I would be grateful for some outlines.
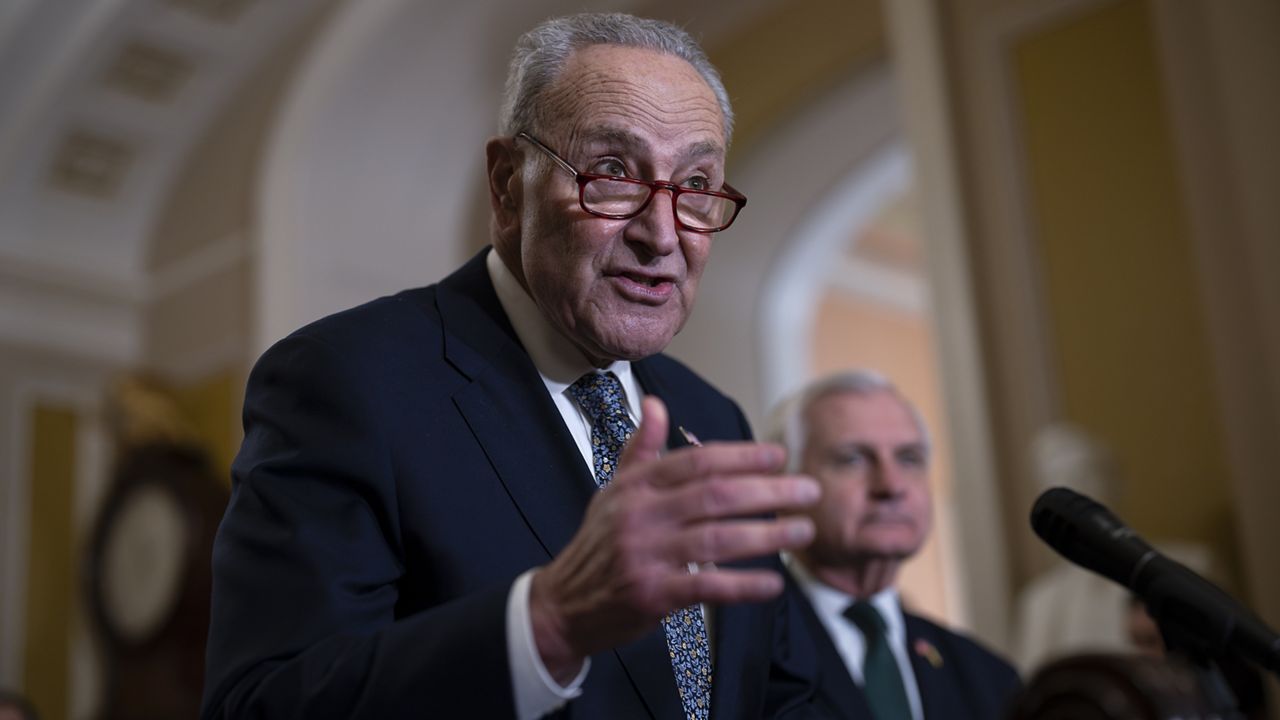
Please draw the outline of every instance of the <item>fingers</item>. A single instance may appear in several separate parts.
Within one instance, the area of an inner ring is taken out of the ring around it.
[[[698,482],[689,482],[664,494],[660,502],[655,504],[654,511],[659,518],[679,522],[694,522],[703,520],[788,512],[801,509],[815,503],[820,498],[820,487],[816,481],[806,476],[786,475],[778,476],[716,477]]]
[[[665,404],[655,396],[645,396],[641,401],[642,412],[640,425],[634,432],[620,454],[618,464],[620,469],[659,457],[665,447],[669,424]]]
[[[801,515],[777,519],[706,522],[687,526],[662,539],[659,555],[680,566],[689,563],[721,563],[769,555],[806,546],[813,540],[814,526],[810,518]]]
[[[676,567],[689,562],[723,562],[762,556],[807,545],[813,538],[812,521],[807,518],[757,519],[761,515],[793,513],[816,503],[821,495],[819,485],[811,478],[795,475],[773,476],[786,458],[781,446],[746,442],[720,443],[663,454],[669,423],[664,404],[656,398],[646,397],[642,422],[623,452],[613,484],[613,512],[633,518],[625,524],[633,533],[634,548],[647,548],[652,558]]]
[[[680,450],[667,456],[656,470],[654,477],[655,484],[662,485],[680,484],[694,478],[707,478],[715,476],[750,474],[771,474],[781,469],[786,455],[780,446],[764,443],[712,443],[703,447]]]
[[[684,448],[667,454],[644,468],[646,481],[657,487],[670,487],[682,484],[694,479],[750,474],[765,475],[774,473],[781,469],[786,455],[780,446],[766,443],[740,442],[711,443],[703,447]],[[628,452],[633,447],[630,442],[623,453],[619,466],[620,472],[627,467]],[[665,435],[658,446],[659,452],[665,439]],[[654,458],[653,454],[645,454],[649,458]]]
[[[644,481],[659,487],[679,485],[693,479],[723,475],[770,474],[780,470],[785,459],[783,447],[774,444],[747,442],[712,443],[704,447],[686,448],[670,453],[665,453],[669,422],[665,406],[657,397],[647,396],[642,399],[642,421],[620,454],[616,482],[622,481],[624,476],[642,474]],[[625,473],[628,468],[642,469],[642,473]]]
[[[619,457],[617,472],[607,491],[595,495],[575,537],[545,570],[549,594],[569,627],[570,645],[580,654],[628,640],[645,629],[655,616],[700,602],[720,604],[764,601],[782,592],[782,577],[768,570],[714,569],[689,574],[688,563],[726,563],[803,547],[814,538],[813,522],[807,517],[786,516],[815,503],[820,495],[819,485],[810,477],[777,474],[786,458],[781,446],[746,442],[726,442],[665,452],[670,421],[663,402],[650,396],[642,400],[642,420]],[[772,514],[784,515],[776,519],[759,517]]]
[[[784,582],[778,573],[768,570],[744,570],[715,568],[693,573],[673,573],[666,579],[664,595],[668,605],[674,609],[701,603],[719,605],[746,602],[759,602],[771,599],[782,593]]]

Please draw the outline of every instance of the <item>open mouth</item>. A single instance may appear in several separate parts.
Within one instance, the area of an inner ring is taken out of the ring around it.
[[[671,277],[638,273],[626,271],[621,271],[611,276],[617,290],[622,297],[630,301],[648,305],[660,305],[670,300],[675,293],[676,283]]]
[[[653,288],[669,281],[658,277],[652,277],[631,273],[623,273],[621,276],[637,284]]]

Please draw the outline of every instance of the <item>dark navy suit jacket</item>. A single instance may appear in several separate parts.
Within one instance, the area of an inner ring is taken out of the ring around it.
[[[383,298],[306,326],[265,352],[250,375],[244,409],[245,439],[233,467],[233,495],[217,536],[203,718],[501,718],[513,715],[505,634],[505,606],[510,585],[520,572],[549,561],[573,536],[596,486],[560,415],[495,296],[482,253],[437,285]],[[761,717],[766,693],[791,698],[799,680],[775,657],[791,597],[772,602],[715,608],[713,631],[715,646],[714,718]],[[581,696],[565,707],[563,716],[578,718],[675,718],[683,716],[661,629],[631,644],[595,656]],[[676,429],[680,424],[704,440],[748,438],[750,430],[737,406],[682,365],[662,355],[632,365],[644,392],[662,397],[670,409],[672,448],[685,444]]]
[[[1009,664],[967,637],[950,631],[916,615],[904,613],[908,651],[921,696],[923,715],[928,720],[1000,720],[1021,686],[1017,673]],[[816,613],[789,573],[787,584],[797,597],[791,607],[803,631],[791,634],[793,644],[791,655],[806,664],[803,668],[814,680],[813,695],[805,717],[851,720],[875,720],[860,687],[855,683]]]

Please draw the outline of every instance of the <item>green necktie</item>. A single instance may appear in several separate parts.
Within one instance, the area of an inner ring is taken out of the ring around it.
[[[864,637],[866,650],[863,668],[864,682],[864,694],[876,720],[911,720],[912,716],[899,668],[889,645],[885,620],[871,603],[864,601],[855,601],[843,614],[860,629]]]

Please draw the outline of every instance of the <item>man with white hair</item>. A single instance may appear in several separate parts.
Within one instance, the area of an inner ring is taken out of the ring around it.
[[[1012,666],[971,640],[903,610],[895,585],[902,564],[918,552],[932,527],[932,502],[927,478],[930,455],[929,436],[916,408],[885,378],[865,370],[837,374],[812,383],[782,405],[776,415],[774,434],[788,447],[790,470],[815,477],[823,489],[821,502],[807,510],[817,530],[812,545],[790,551],[787,569],[809,603],[799,611],[810,632],[796,634],[794,655],[815,658],[816,704],[827,717],[866,720],[922,720],[930,718],[989,720],[1003,716],[1003,707],[1020,685]]]
[[[755,718],[802,697],[774,650],[788,609],[778,551],[808,543],[813,523],[789,513],[816,500],[819,489],[811,479],[779,474],[783,449],[755,442],[737,405],[663,351],[688,318],[715,234],[732,224],[747,199],[726,182],[725,161],[733,117],[721,79],[689,34],[669,24],[620,14],[583,14],[548,20],[520,38],[512,61],[497,135],[484,146],[492,245],[439,283],[377,300],[313,323],[267,350],[251,374],[244,404],[245,438],[233,467],[233,494],[216,540],[203,718],[541,718]]]

